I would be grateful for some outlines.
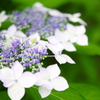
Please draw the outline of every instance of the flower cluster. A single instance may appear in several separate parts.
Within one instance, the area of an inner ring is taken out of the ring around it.
[[[13,100],[19,100],[24,96],[25,92],[25,88],[28,88],[33,86],[34,85],[39,86],[38,91],[42,98],[46,97],[51,94],[52,89],[54,89],[58,91],[63,91],[69,87],[68,83],[64,77],[60,76],[59,76],[61,72],[60,69],[57,64],[49,65],[46,69],[43,64],[46,61],[42,61],[48,57],[53,57],[57,60],[59,64],[63,64],[67,62],[73,64],[75,64],[71,57],[70,58],[67,54],[63,54],[63,50],[70,52],[76,51],[76,49],[73,43],[75,43],[82,46],[88,45],[88,38],[85,34],[86,30],[85,27],[86,23],[80,18],[80,13],[73,14],[63,13],[62,13],[55,9],[46,8],[39,2],[34,4],[32,8],[28,8],[23,11],[19,12],[19,11],[14,12],[11,14],[7,15],[6,16],[4,10],[0,15],[0,25],[1,27],[1,22],[5,21],[6,19],[11,22],[13,22],[13,25],[9,26],[7,30],[1,30],[0,33],[0,79],[3,83],[4,87],[8,88],[8,93],[9,97]],[[74,23],[76,22],[80,25],[73,25],[69,22]],[[50,50],[52,52],[52,56],[50,52]]]

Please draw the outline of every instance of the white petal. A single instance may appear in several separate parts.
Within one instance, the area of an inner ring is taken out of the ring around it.
[[[43,76],[44,77],[48,77],[48,72],[46,68],[44,68],[40,67],[40,72]]]
[[[46,47],[48,43],[49,42],[41,40],[37,42],[39,43],[37,44],[39,44],[45,47],[46,48],[48,47]]]
[[[51,90],[46,89],[45,87],[41,86],[40,88],[39,86],[38,92],[39,90],[39,94],[40,94],[42,98],[44,98],[50,95],[51,91]]]
[[[55,36],[58,40],[62,40],[64,37],[63,36],[63,32],[58,29],[56,29],[55,32]]]
[[[76,30],[76,35],[81,35],[85,33],[86,31],[85,27],[82,25],[78,26],[75,26]]]
[[[53,85],[51,81],[46,81],[46,83],[42,86],[49,90],[52,90],[53,89]]]
[[[12,69],[13,70],[16,80],[17,78],[18,80],[19,76],[20,78],[23,72],[23,66],[17,61],[13,64]]]
[[[59,42],[55,36],[50,36],[46,39],[52,44],[58,44]]]
[[[67,83],[66,79],[60,76],[58,77],[57,78],[52,80],[53,86],[55,90],[59,91],[63,91],[69,87],[68,83]]]
[[[37,43],[40,39],[40,37],[38,33],[36,33],[29,36],[29,37],[31,40],[36,39],[36,41]]]
[[[28,88],[34,85],[36,81],[36,77],[30,72],[24,72],[18,81],[18,83],[22,86],[26,88]]]
[[[25,89],[20,85],[17,83],[14,84],[14,85],[8,88],[8,94],[11,99],[12,100],[21,100],[25,93]]]
[[[17,29],[15,25],[11,25],[8,29],[7,35],[8,37],[12,37],[15,33],[17,30]]]
[[[67,31],[70,32],[68,33],[72,35],[75,34],[76,30],[75,26],[71,24],[68,23],[66,27],[67,27]]]
[[[69,20],[73,22],[79,22],[79,18],[72,16],[68,18],[70,19]]]
[[[0,18],[2,18],[5,14],[7,12],[3,11],[0,13]]]
[[[82,35],[78,37],[76,42],[78,45],[82,45],[83,46],[88,45],[88,37],[86,35]]]
[[[48,72],[46,68],[40,68],[40,72],[38,72],[35,74],[34,74],[37,79],[36,83],[35,84],[35,85],[40,86],[46,83],[49,79],[49,77]]]
[[[2,11],[0,14],[0,22],[4,22],[8,17],[9,16],[5,15],[5,11]]]
[[[76,64],[75,63],[68,55],[62,54],[60,55],[55,55],[56,60],[61,64],[63,64],[67,62],[72,64]]]
[[[45,79],[46,75],[45,77],[41,72],[37,72],[37,73],[33,75],[37,78],[36,84],[35,82],[35,85],[40,86],[41,86],[48,80]]]
[[[76,13],[71,16],[77,17],[80,17],[81,15],[81,13]]]
[[[64,47],[66,51],[76,51],[76,49],[72,43],[68,42],[64,44]]]
[[[4,82],[8,80],[12,80],[10,81],[14,80],[14,75],[13,71],[9,68],[3,68],[2,70],[1,68],[0,75],[1,81]]]
[[[77,40],[77,36],[72,36],[71,38],[70,36],[70,41],[71,43],[75,43]]]
[[[58,16],[63,17],[63,14],[57,10],[55,9],[51,9],[53,10],[49,10],[48,13],[52,16]]]
[[[53,45],[48,43],[47,45],[48,49],[49,49],[53,52],[51,53],[58,54],[64,49],[64,46],[61,44],[60,43],[56,45]]]
[[[34,9],[44,12],[46,12],[50,9],[45,7],[44,8],[43,4],[42,4],[38,2],[33,5],[33,9],[36,8]]]
[[[79,18],[78,22],[81,24],[86,26],[88,24],[80,18]]]
[[[18,30],[15,34],[15,36],[25,38],[26,36],[23,32],[19,31]]]
[[[57,29],[56,28],[55,35],[55,36],[59,42],[64,42],[68,41],[69,37],[67,36],[66,31],[63,31],[63,32]]]
[[[55,55],[55,59],[61,64],[62,64],[66,63],[66,59],[64,58],[60,55]]]
[[[0,17],[0,22],[4,22],[8,17],[9,16],[5,15],[1,18]]]
[[[76,14],[72,14],[74,15],[70,15],[66,16],[68,17],[70,21],[74,22],[78,22],[83,25],[87,25],[87,23],[80,18],[79,19],[80,15]]]
[[[8,87],[12,86],[15,82],[15,80],[8,80],[4,81],[3,85],[4,87]]]
[[[38,8],[43,7],[43,4],[39,2],[37,2],[32,6]]]
[[[66,62],[73,64],[75,64],[75,63],[71,58],[70,56],[69,58],[69,56],[65,54],[61,54],[61,55],[65,60],[66,58]]]
[[[53,64],[55,65],[49,65],[47,68],[50,79],[57,78],[55,77],[59,76],[60,72],[60,70],[57,64]]]

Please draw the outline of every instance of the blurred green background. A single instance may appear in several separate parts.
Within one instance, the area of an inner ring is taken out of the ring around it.
[[[89,84],[100,87],[100,0],[2,0],[0,3],[0,11],[4,10],[8,13],[6,14],[10,13],[15,10],[22,10],[26,8],[26,7],[30,7],[36,2],[40,2],[44,4],[44,6],[51,8],[57,9],[62,12],[67,13],[71,13],[71,14],[79,12],[82,14],[81,18],[87,23],[86,30],[87,28],[87,32],[86,33],[89,39],[89,46],[79,46],[75,45],[77,49],[77,52],[68,52],[64,51],[65,53],[72,57],[72,59],[77,63],[73,65],[67,63],[62,65],[59,65],[61,69],[62,73],[60,74],[63,76],[67,79],[69,84],[74,83],[84,83]],[[52,63],[55,63],[54,59],[49,58],[44,61],[46,61],[45,65],[48,65]],[[100,98],[98,99],[92,99],[95,100],[100,100]],[[48,62],[51,60],[52,60],[52,62]],[[90,100],[92,100],[91,98]]]

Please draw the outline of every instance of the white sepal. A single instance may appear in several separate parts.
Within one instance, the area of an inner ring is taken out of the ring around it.
[[[15,84],[8,88],[8,94],[11,99],[12,100],[21,100],[21,99],[24,95],[25,94],[25,90],[22,86],[17,83],[15,83]]]
[[[67,62],[72,64],[76,64],[75,63],[68,55],[64,54],[59,54],[61,55],[55,55],[55,59],[61,64],[63,64]]]
[[[40,86],[38,90],[40,95],[41,95],[42,98],[44,98],[48,96],[49,94],[50,96],[51,90],[49,90],[43,86]]]
[[[27,88],[31,87],[35,84],[36,80],[36,78],[32,73],[28,72],[24,72],[21,76],[19,80],[18,81],[19,84],[25,88]]]
[[[64,78],[60,76],[56,78],[57,79],[52,80],[53,88],[58,91],[63,91],[68,88],[69,88],[69,86],[65,78]]]

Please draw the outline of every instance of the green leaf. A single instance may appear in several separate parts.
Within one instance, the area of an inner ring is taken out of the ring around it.
[[[80,62],[81,63],[81,69],[83,69],[84,72],[83,72],[86,75],[84,76],[87,82],[94,83],[98,82],[98,72],[97,72],[97,68],[98,66],[95,65],[97,64],[97,60],[94,58],[90,56],[84,56],[83,54],[82,56],[78,56],[78,58],[79,59],[78,62]],[[80,73],[80,74],[82,74]],[[81,71],[82,72],[82,71]]]
[[[100,88],[92,85],[84,84],[76,83],[72,83],[71,85],[70,83],[70,88],[64,91],[57,91],[53,90],[51,94],[47,97],[42,99],[39,94],[37,88],[30,88],[26,89],[26,94],[22,100],[100,100]],[[8,96],[6,91],[1,91],[0,94],[0,100],[10,100],[10,98]]]
[[[1,91],[0,94],[0,100],[10,100],[10,98],[8,96],[6,91]]]
[[[83,84],[76,83],[72,84],[70,86],[75,89],[87,100],[100,100],[100,88],[92,85],[87,84]]]
[[[92,43],[88,43],[90,44],[87,46],[83,46],[75,45],[75,46],[77,50],[76,52],[84,55],[100,55],[100,45]]]
[[[71,85],[70,83],[70,88],[64,91],[57,91],[53,90],[51,94],[47,97],[43,99],[41,98],[38,92],[37,88],[32,88],[26,89],[26,94],[29,94],[27,96],[31,97],[30,98],[29,100],[32,100],[30,99],[35,100],[100,100],[100,88],[92,85],[79,83],[72,83]]]
[[[70,88],[64,91],[57,91],[53,90],[51,94],[47,97],[45,98],[41,98],[38,92],[37,88],[28,88],[30,89],[26,89],[26,94],[31,98],[28,100],[86,100],[83,96],[74,89],[72,88]]]
[[[37,0],[39,1],[35,0],[13,0],[11,1],[19,4],[18,7],[19,8],[23,9],[24,8],[25,10],[25,7],[28,7],[33,5],[34,3],[39,2],[43,3],[46,7],[49,7],[54,8],[59,6],[67,2],[66,0],[54,0],[56,1],[52,0]]]

